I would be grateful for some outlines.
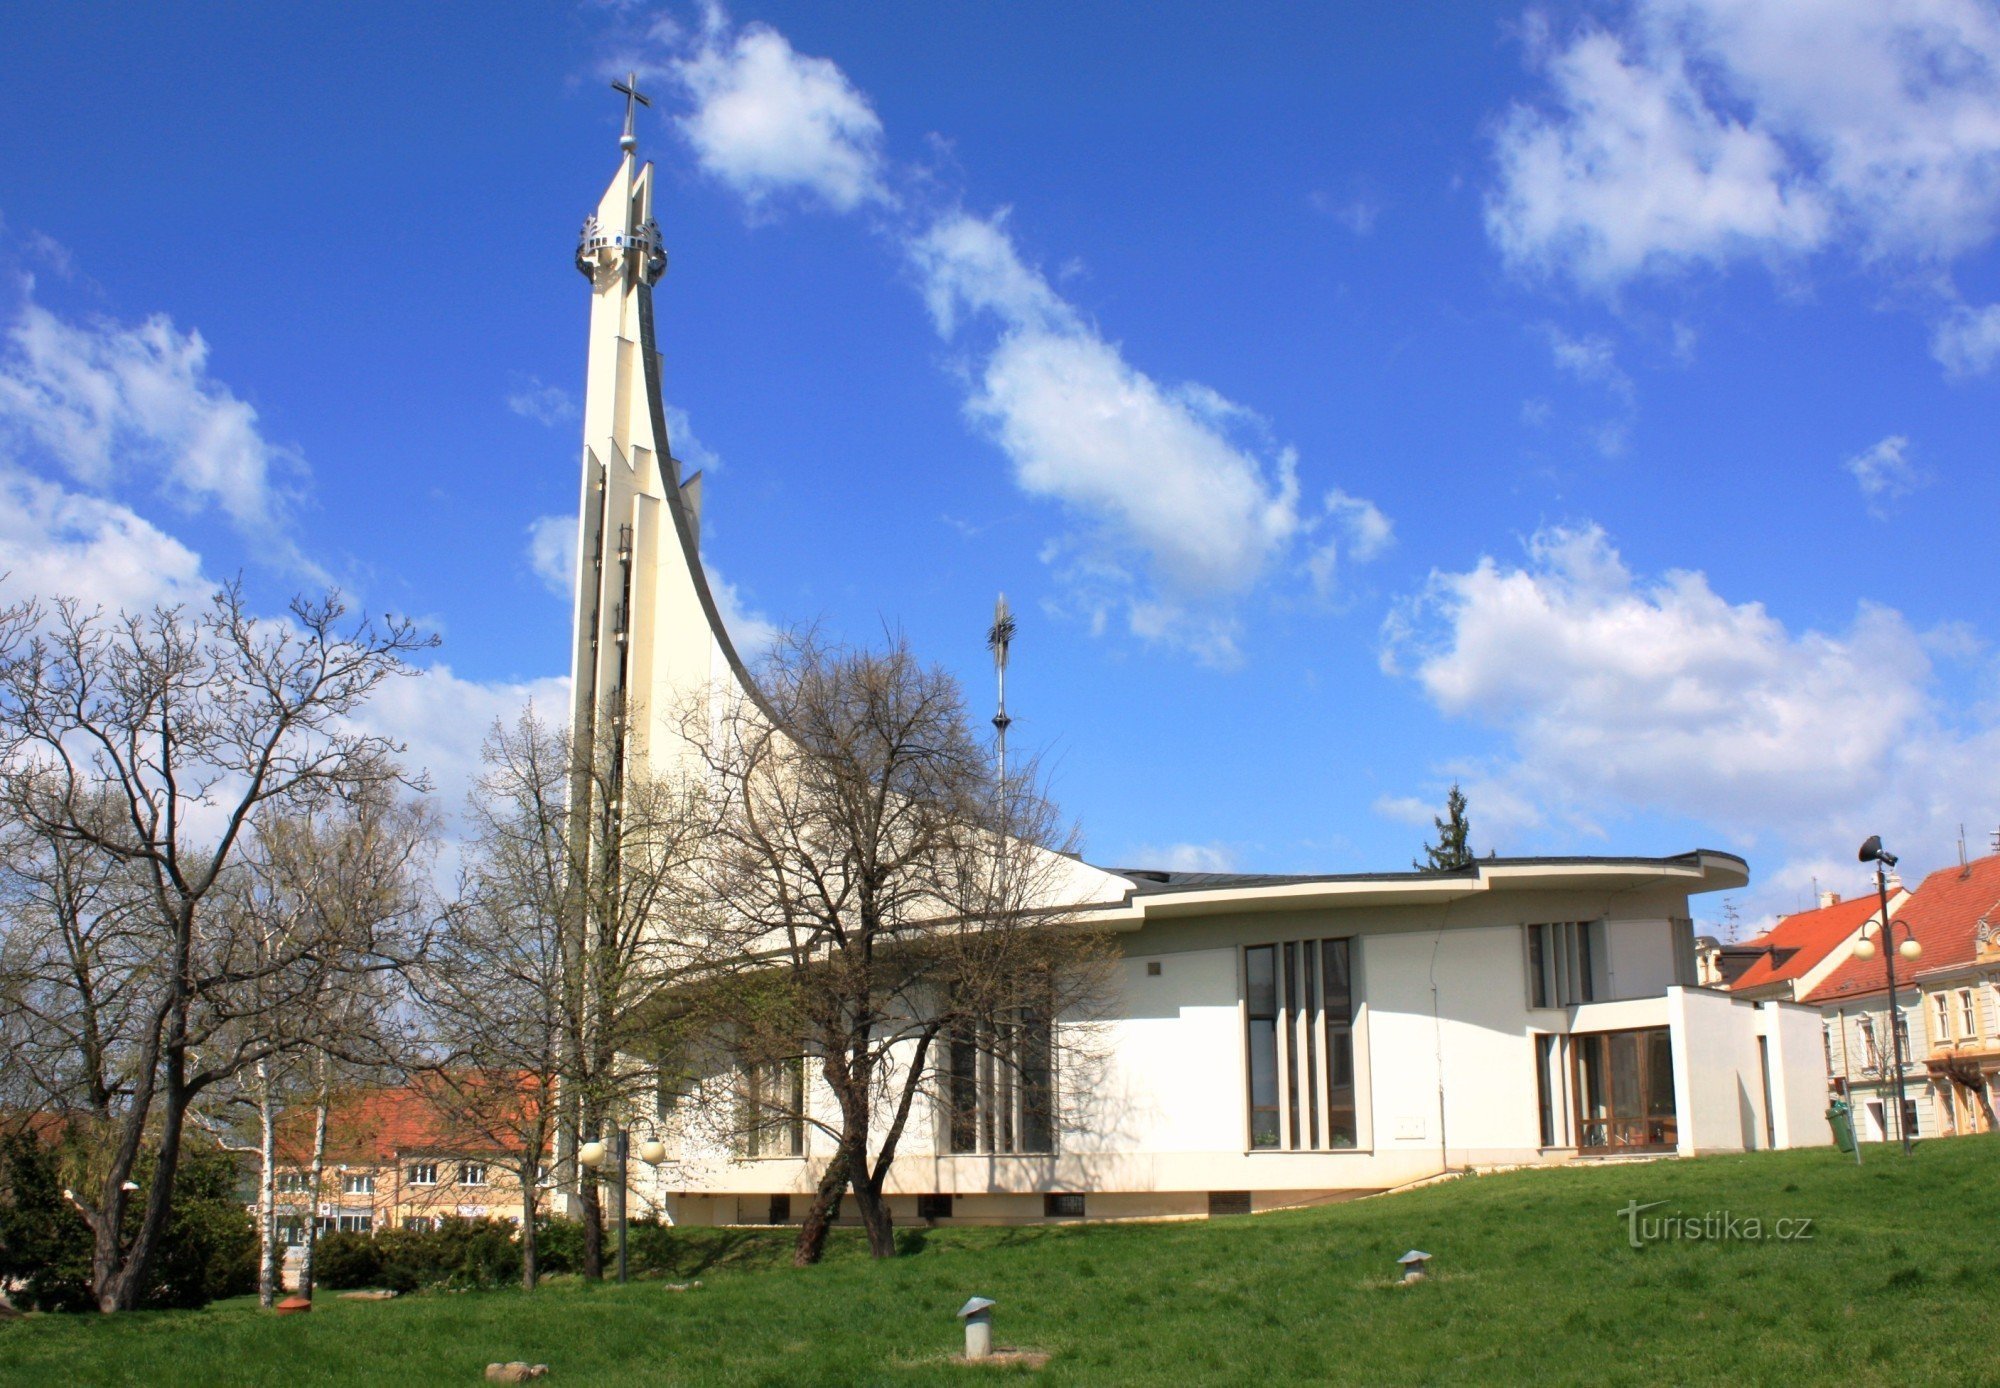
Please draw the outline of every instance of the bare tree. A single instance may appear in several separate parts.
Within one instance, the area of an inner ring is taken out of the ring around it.
[[[570,739],[528,709],[513,726],[496,726],[483,749],[486,770],[469,802],[465,874],[418,984],[438,1046],[437,1070],[457,1097],[461,1118],[514,1152],[522,1176],[523,1286],[535,1283],[535,1219],[540,1166],[563,1126],[570,1146],[598,1137],[610,1123],[623,1122],[652,1083],[651,1059],[669,1042],[678,984],[704,955],[709,929],[694,867],[713,815],[713,798],[699,782],[620,767],[607,748],[579,757]],[[597,1174],[573,1171],[584,1225],[586,1276],[603,1275],[603,1213]],[[577,813],[579,805],[603,807],[603,813]]]
[[[117,969],[124,1026],[98,1067],[109,1077],[101,1166],[72,1198],[94,1235],[92,1284],[100,1309],[115,1312],[138,1304],[168,1216],[188,1112],[203,1092],[279,1048],[238,1022],[262,980],[314,980],[333,964],[308,946],[262,958],[216,908],[215,895],[257,817],[271,806],[360,793],[399,781],[396,743],[359,729],[352,719],[383,680],[406,669],[405,656],[432,643],[401,621],[348,623],[340,598],[294,599],[286,619],[264,622],[250,615],[240,586],[230,585],[201,610],[172,607],[112,618],[69,601],[18,609],[10,640],[0,631],[0,816],[51,850],[81,852],[108,881],[114,867],[136,879],[136,897],[118,902],[126,956]],[[150,1179],[138,1220],[126,1219],[142,1154],[150,1156]]]
[[[810,1122],[832,1145],[794,1250],[799,1265],[817,1261],[844,1190],[851,1191],[875,1257],[896,1252],[884,1185],[919,1098],[933,1095],[948,1114],[947,1132],[978,1142],[980,1125],[1007,1124],[1005,1140],[1020,1150],[1046,1150],[1053,1137],[1057,1018],[1085,1014],[1102,991],[1109,946],[1069,911],[1067,840],[1031,766],[1001,782],[988,752],[971,734],[960,688],[946,672],[921,665],[901,640],[878,652],[840,649],[797,635],[781,643],[762,680],[769,711],[744,701],[720,717],[695,711],[684,725],[732,801],[711,865],[711,893],[735,912],[737,973],[729,984],[728,1035],[745,1069],[740,1122],[756,1133],[778,1120]],[[816,1110],[803,1083],[769,1082],[773,1069],[810,1060],[833,1103],[833,1113]]]
[[[258,1167],[259,1293],[266,1306],[276,1302],[283,1250],[278,1238],[277,1177],[280,1123],[287,1111],[317,1097],[317,1077],[329,1055],[362,1070],[395,1070],[408,1048],[396,1015],[402,973],[422,955],[423,881],[435,825],[424,803],[400,800],[378,785],[351,799],[326,798],[321,804],[270,806],[254,820],[234,867],[224,877],[217,899],[227,928],[243,942],[253,966],[227,1009],[236,1019],[228,1029],[259,1054],[254,1061],[216,1084],[195,1112],[230,1149],[254,1153]],[[246,1128],[250,1141],[230,1140]]]

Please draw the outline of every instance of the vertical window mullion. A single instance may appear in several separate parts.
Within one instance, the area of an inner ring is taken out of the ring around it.
[[[1301,947],[1302,984],[1302,1012],[1300,1029],[1304,1039],[1303,1088],[1307,1112],[1307,1145],[1315,1149],[1320,1148],[1320,1117],[1323,1082],[1319,1062],[1322,1049],[1318,1042],[1318,1036],[1323,1027],[1323,1009],[1319,1003],[1321,988],[1319,956],[1322,945],[1316,941],[1307,941]]]

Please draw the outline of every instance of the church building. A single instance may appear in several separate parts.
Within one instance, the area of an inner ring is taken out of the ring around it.
[[[1111,1013],[1098,1020],[1090,1075],[1064,1074],[1061,1020],[1010,1067],[946,1067],[952,1101],[913,1116],[887,1186],[895,1219],[1021,1220],[1220,1215],[1379,1191],[1457,1170],[1647,1155],[1730,1152],[1828,1142],[1818,1011],[1784,1000],[1749,1001],[1698,983],[1689,898],[1747,884],[1742,858],[1700,849],[1664,857],[1492,858],[1449,872],[1300,875],[1171,872],[1077,864],[1065,875],[1073,909],[1118,941]],[[689,695],[762,700],[721,619],[700,559],[701,477],[684,477],[666,433],[653,291],[668,258],[653,211],[653,168],[637,160],[629,100],[623,158],[575,252],[591,293],[575,617],[573,720],[580,744],[672,756],[668,711]],[[766,1223],[798,1218],[817,1181],[820,1136],[805,1122],[722,1147],[678,1126],[664,1106],[657,1122],[669,1159],[631,1172],[631,1205],[689,1223]]]

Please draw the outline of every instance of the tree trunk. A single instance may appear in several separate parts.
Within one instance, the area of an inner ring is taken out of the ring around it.
[[[852,1185],[859,1213],[867,1233],[871,1256],[878,1259],[893,1258],[896,1254],[891,1213],[881,1191],[881,1179],[866,1177],[857,1172]]]
[[[521,1168],[521,1226],[522,1288],[525,1293],[534,1291],[538,1282],[537,1214],[537,1192],[536,1181],[538,1161],[532,1157],[523,1161]]]
[[[582,1181],[579,1197],[583,1226],[583,1275],[589,1280],[601,1280],[603,1276],[604,1235],[602,1201],[595,1173],[587,1173]]]
[[[156,1158],[151,1172],[144,1213],[137,1234],[110,1278],[98,1284],[97,1301],[101,1312],[137,1310],[146,1290],[151,1263],[170,1213],[172,1189],[176,1178],[187,1099],[181,1094],[177,1075],[171,1075],[162,1110],[162,1120]],[[178,1069],[177,1060],[169,1060],[170,1069]]]
[[[852,1166],[847,1145],[843,1142],[823,1172],[801,1226],[793,1257],[793,1266],[802,1268],[816,1264],[822,1257],[833,1220],[838,1216],[839,1206]]]
[[[310,1299],[314,1295],[316,1241],[319,1230],[319,1212],[327,1134],[329,1099],[324,1086],[324,1072],[322,1067],[322,1082],[320,1095],[315,1107],[314,1136],[309,1178],[310,1200],[300,1267],[298,1294]],[[324,1068],[325,1061],[322,1055],[318,1063]]]
[[[282,1252],[276,1236],[276,1167],[275,1136],[276,1120],[267,1063],[260,1061],[257,1066],[260,1164],[258,1194],[259,1250],[259,1304],[267,1308],[275,1305],[280,1290]]]

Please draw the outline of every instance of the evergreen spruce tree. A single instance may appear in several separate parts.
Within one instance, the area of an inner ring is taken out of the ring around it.
[[[1467,803],[1459,785],[1454,781],[1448,794],[1445,817],[1433,817],[1438,839],[1435,844],[1425,843],[1423,850],[1426,858],[1413,860],[1413,867],[1420,871],[1450,871],[1470,865],[1475,857],[1469,845],[1469,820],[1466,814]]]

